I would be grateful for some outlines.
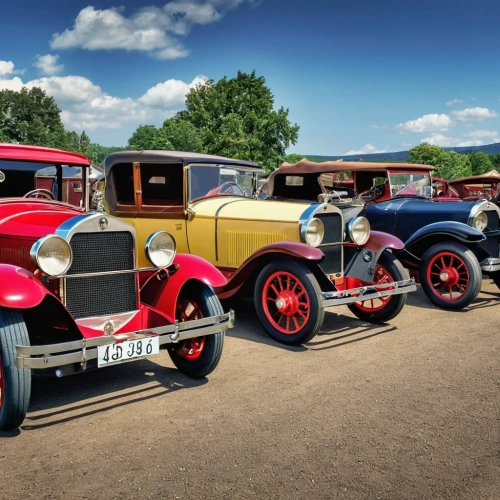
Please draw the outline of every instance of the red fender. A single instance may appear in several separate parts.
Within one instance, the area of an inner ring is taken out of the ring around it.
[[[40,304],[45,297],[52,294],[31,272],[19,267],[7,264],[0,264],[0,283],[2,283],[0,290],[0,307],[15,309],[26,309],[35,307]]]
[[[371,231],[369,241],[362,247],[372,251],[378,255],[383,249],[390,248],[396,250],[400,250],[404,249],[404,243],[398,238],[393,235],[386,233],[378,231]]]
[[[273,259],[279,259],[281,255],[287,255],[302,260],[306,260],[316,262],[321,262],[325,256],[323,252],[318,248],[313,247],[304,243],[286,241],[284,242],[279,242],[268,245],[261,248],[246,259],[231,277],[228,284],[224,288],[216,290],[220,298],[225,299],[235,295],[239,290],[245,281],[257,267],[262,267],[262,260],[267,256],[274,254]]]
[[[200,257],[194,255],[184,254],[177,254],[174,260],[173,264],[179,266],[175,272],[162,281],[157,279],[158,273],[150,277],[146,282],[141,289],[141,302],[150,305],[169,317],[175,319],[176,315],[176,306],[179,295],[184,285],[190,280],[194,280],[214,288],[224,287],[228,281],[220,271],[207,261]]]

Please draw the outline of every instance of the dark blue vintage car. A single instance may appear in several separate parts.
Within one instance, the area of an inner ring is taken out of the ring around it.
[[[457,310],[467,307],[479,294],[483,275],[490,277],[500,289],[500,209],[494,202],[485,200],[471,201],[443,201],[433,193],[431,172],[434,168],[426,165],[349,162],[332,162],[316,163],[303,160],[295,165],[284,164],[269,176],[265,189],[270,197],[289,200],[328,201],[337,205],[351,205],[363,211],[372,229],[393,234],[405,242],[405,249],[397,253],[398,259],[418,278],[427,297],[436,305],[444,309]]]

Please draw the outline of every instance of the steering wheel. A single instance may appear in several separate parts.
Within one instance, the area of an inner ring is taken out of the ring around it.
[[[241,194],[242,196],[246,196],[246,193],[237,183],[229,181],[225,182],[219,186],[219,193],[224,194],[224,193],[231,194]],[[239,193],[238,193],[234,191],[234,187],[235,187],[241,192]]]
[[[368,191],[368,195],[372,197],[374,200],[380,197],[384,194],[384,189],[383,185],[378,185],[380,186],[374,186]]]
[[[24,198],[30,198],[43,199],[54,200],[56,199],[54,194],[50,191],[46,189],[35,189],[31,191],[30,191],[24,195]]]

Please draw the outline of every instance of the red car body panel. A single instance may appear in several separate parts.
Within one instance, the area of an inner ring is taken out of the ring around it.
[[[91,162],[84,156],[76,153],[72,153],[55,149],[36,146],[31,146],[15,144],[0,144],[0,159],[4,159],[24,161],[28,161],[71,165],[90,166]]]
[[[197,281],[216,289],[222,288],[227,284],[227,280],[221,272],[211,264],[198,256],[187,254],[177,254],[172,265],[179,266],[174,271],[170,273],[166,279],[158,280],[156,274],[149,277],[146,282],[142,285],[141,292],[141,301],[153,307],[162,311],[174,321],[176,316],[176,306],[179,295],[186,283],[190,281]]]

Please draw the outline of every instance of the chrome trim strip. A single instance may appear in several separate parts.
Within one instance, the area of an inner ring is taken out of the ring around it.
[[[17,357],[16,364],[19,369],[44,369],[58,367],[70,364],[79,363],[84,364],[89,360],[97,358],[97,346],[120,343],[130,339],[158,335],[160,345],[173,344],[191,338],[223,332],[234,327],[235,312],[231,309],[230,312],[223,314],[182,323],[176,322],[175,324],[166,326],[111,336],[103,336],[64,343],[40,346],[16,346]]]
[[[347,304],[357,302],[361,302],[372,299],[393,295],[397,295],[414,291],[416,291],[416,287],[414,278],[409,278],[411,279],[384,284],[371,286],[369,285],[342,291],[322,292],[323,306],[326,307]],[[393,288],[390,290],[380,291],[376,290],[385,288]]]
[[[484,200],[478,200],[471,210],[467,224],[472,227],[473,217],[480,211],[486,212],[489,211],[496,211],[499,218],[500,218],[500,208],[494,203],[490,201],[482,199]]]
[[[136,273],[152,271],[158,271],[162,268],[152,267],[147,268],[139,268],[127,270],[109,271],[98,272],[92,273],[86,273],[67,275],[51,276],[47,277],[48,280],[65,279],[81,278],[111,275],[123,274],[132,273]]]

